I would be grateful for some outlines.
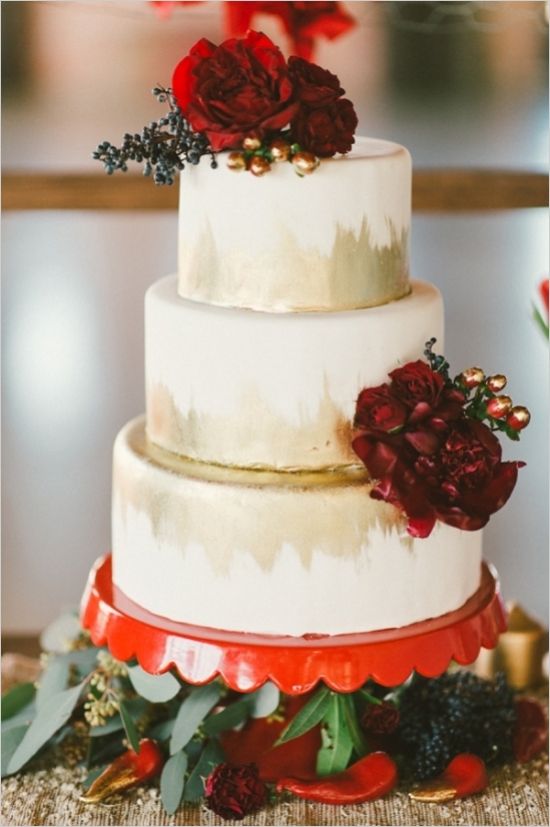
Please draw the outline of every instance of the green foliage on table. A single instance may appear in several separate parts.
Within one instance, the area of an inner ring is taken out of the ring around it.
[[[163,805],[168,814],[172,815],[179,807],[183,794],[185,782],[185,778],[188,762],[188,754],[182,749],[170,757],[165,764],[163,768],[160,780],[160,792]]]

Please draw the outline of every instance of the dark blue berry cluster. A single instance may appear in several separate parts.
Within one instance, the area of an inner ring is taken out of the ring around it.
[[[111,176],[117,169],[125,173],[128,169],[128,162],[132,161],[143,164],[143,175],[152,176],[155,183],[160,185],[173,184],[177,172],[183,170],[186,163],[196,165],[204,155],[210,155],[212,168],[217,167],[217,161],[205,135],[193,131],[183,116],[170,89],[156,87],[151,91],[160,103],[168,103],[169,109],[165,116],[143,128],[141,133],[126,133],[123,137],[122,145],[118,147],[106,141],[102,142],[93,153],[93,158],[102,162],[106,172]]]
[[[436,679],[428,679],[416,676],[400,695],[400,721],[398,735],[409,772],[416,780],[424,780],[440,774],[456,754],[464,752],[474,753],[484,760],[487,765],[498,764],[513,759],[512,746],[513,729],[516,717],[513,692],[503,675],[499,675],[494,682],[481,679],[469,672],[458,671],[446,674]]]

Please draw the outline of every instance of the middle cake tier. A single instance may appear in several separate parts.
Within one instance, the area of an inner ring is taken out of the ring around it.
[[[156,282],[146,295],[146,380],[147,436],[152,443],[173,453],[193,459],[229,466],[284,469],[320,469],[358,463],[351,447],[351,431],[357,397],[361,389],[387,381],[388,372],[410,360],[421,358],[427,340],[435,335],[439,353],[443,347],[443,306],[440,293],[432,284],[416,281],[407,297],[377,307],[340,312],[278,314],[216,307],[183,299],[178,294],[175,275]]]

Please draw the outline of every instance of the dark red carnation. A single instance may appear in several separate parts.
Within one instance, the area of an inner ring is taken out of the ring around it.
[[[337,153],[345,153],[350,151],[354,142],[354,134],[358,124],[358,120],[352,103],[347,99],[339,99],[326,106],[312,109],[306,106],[301,106],[292,121],[291,126],[293,139],[305,150],[321,157],[331,157]]]
[[[340,85],[338,77],[332,73],[308,61],[298,57],[290,57],[288,62],[289,72],[301,105],[305,105],[311,108],[322,107],[334,102],[346,92]]]
[[[219,765],[210,773],[205,782],[205,795],[208,807],[223,818],[228,819],[240,819],[262,807],[266,803],[267,791],[264,782],[259,778],[258,769],[254,764],[234,766],[224,763]]]
[[[297,105],[294,99],[294,90],[286,62],[281,52],[269,38],[259,32],[248,32],[244,40],[230,39],[218,46],[205,39],[198,41],[176,68],[173,76],[172,87],[179,106],[194,130],[206,133],[214,151],[240,147],[244,138],[252,134],[262,137],[285,127],[296,113]]]
[[[407,410],[400,400],[393,395],[388,384],[383,384],[377,387],[364,389],[358,397],[354,424],[356,428],[387,432],[393,432],[403,427],[407,417]]]
[[[383,700],[380,704],[370,703],[365,712],[362,718],[362,724],[365,731],[374,735],[388,735],[393,733],[396,729],[399,723],[400,715],[398,708],[392,703]]]

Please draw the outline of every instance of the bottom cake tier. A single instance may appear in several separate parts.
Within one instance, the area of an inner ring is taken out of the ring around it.
[[[362,469],[320,472],[267,472],[227,468],[181,459],[150,444],[146,438],[143,417],[126,425],[115,442],[113,493],[113,583],[130,599],[148,611],[173,620],[218,629],[280,635],[345,634],[401,627],[456,610],[479,588],[481,573],[481,532],[465,532],[439,523],[427,539],[415,540],[405,533],[405,522],[396,508],[369,498],[370,483]]]

